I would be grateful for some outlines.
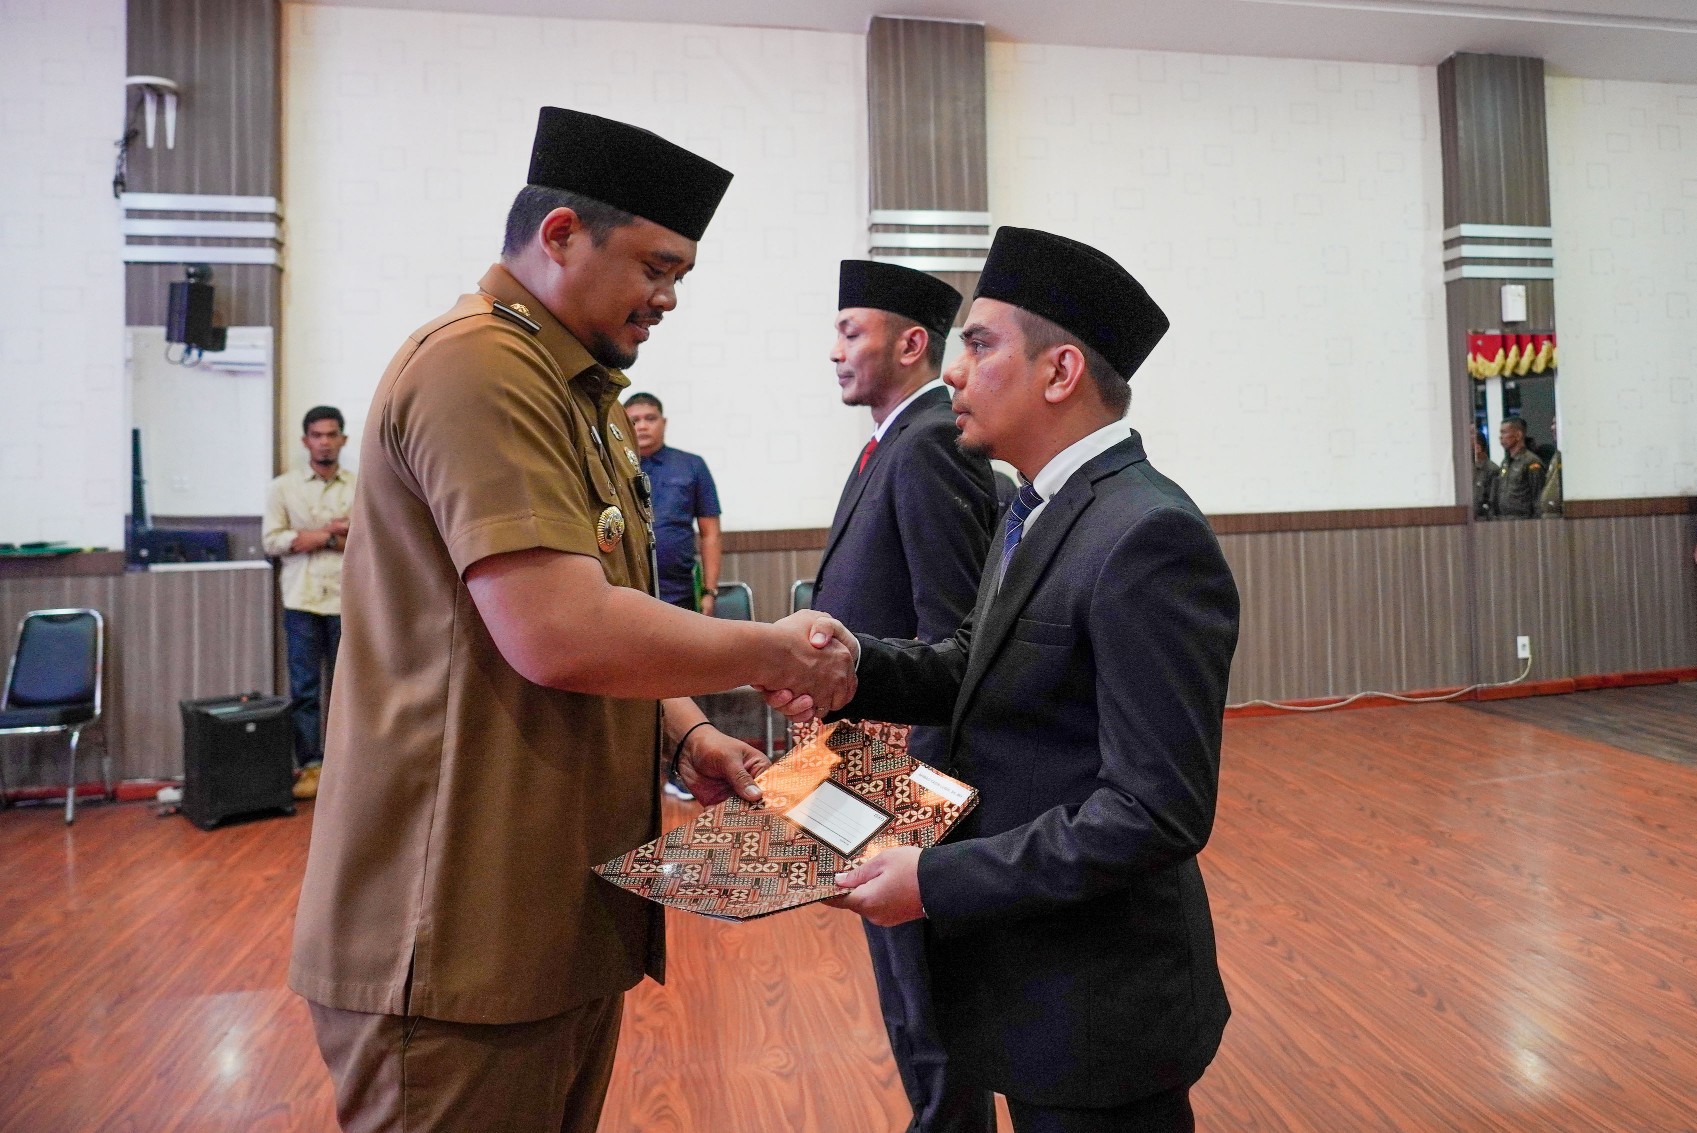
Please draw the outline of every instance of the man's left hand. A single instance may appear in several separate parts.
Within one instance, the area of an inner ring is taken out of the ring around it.
[[[771,765],[760,751],[707,725],[696,729],[689,737],[678,763],[678,774],[685,786],[704,807],[723,801],[734,793],[751,802],[761,798],[760,789],[753,778]]]
[[[716,608],[716,594],[712,591],[707,591],[702,594],[699,601],[699,612],[707,616],[713,616]]]
[[[854,912],[873,924],[889,927],[925,917],[919,886],[918,868],[921,851],[918,847],[902,846],[884,850],[861,866],[836,876],[837,886],[852,890],[848,894],[830,899],[827,904]]]

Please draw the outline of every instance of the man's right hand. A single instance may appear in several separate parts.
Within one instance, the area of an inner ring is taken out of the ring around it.
[[[820,718],[845,706],[853,697],[856,687],[855,669],[859,646],[852,634],[837,620],[812,611],[799,611],[774,624],[779,648],[768,676],[758,685],[769,703],[793,721]]]

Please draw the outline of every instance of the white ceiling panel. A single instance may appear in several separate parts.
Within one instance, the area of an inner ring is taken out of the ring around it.
[[[985,22],[992,38],[1022,42],[1149,49],[1217,54],[1434,65],[1459,50],[1542,57],[1552,73],[1579,77],[1697,83],[1697,0],[1506,0],[1485,4],[1430,0],[1052,0],[1047,4],[1026,0],[478,0],[316,0],[332,6],[378,7],[609,20],[863,32],[873,14]]]

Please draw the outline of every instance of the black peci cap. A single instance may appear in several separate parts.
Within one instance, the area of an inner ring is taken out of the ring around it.
[[[700,239],[733,178],[731,172],[645,129],[587,113],[548,106],[541,109],[526,183],[576,193],[651,221],[694,241]]]
[[[933,335],[946,337],[964,298],[950,285],[927,273],[889,263],[861,260],[843,260],[840,267],[838,309],[855,308],[872,308],[889,311],[917,322]]]
[[[1004,226],[997,230],[974,296],[1004,301],[1047,319],[1101,353],[1122,378],[1129,379],[1168,330],[1170,321],[1137,281],[1113,259],[1086,244],[1040,230]]]

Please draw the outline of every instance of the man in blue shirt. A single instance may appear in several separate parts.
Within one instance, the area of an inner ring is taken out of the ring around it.
[[[633,393],[624,402],[643,470],[652,480],[659,598],[672,604],[712,616],[722,557],[721,509],[711,473],[701,456],[665,446],[666,420],[660,400],[650,393]],[[699,554],[702,568],[700,601],[697,605],[694,569],[697,553],[697,526],[699,530]]]

